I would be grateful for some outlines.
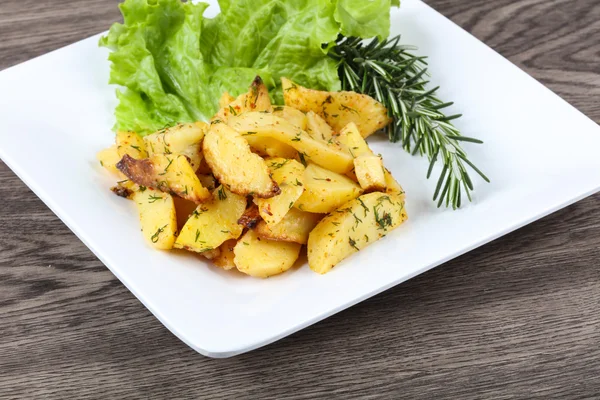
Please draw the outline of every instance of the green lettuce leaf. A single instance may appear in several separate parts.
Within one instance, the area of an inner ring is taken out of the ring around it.
[[[110,48],[111,73],[110,82],[124,88],[116,93],[120,102],[115,112],[117,121],[114,129],[135,131],[143,135],[177,123],[208,119],[218,110],[218,99],[225,90],[235,96],[245,91],[255,76],[260,75],[268,86],[275,100],[282,101],[278,83],[283,75],[305,86],[328,90],[340,90],[336,61],[327,56],[327,50],[334,42],[339,34],[367,37],[388,35],[390,4],[398,0],[353,1],[349,0],[255,0],[219,0],[221,13],[211,19],[202,17],[207,5],[176,0],[127,0],[119,6],[125,20],[123,24],[114,24],[107,35],[100,40],[100,45]]]

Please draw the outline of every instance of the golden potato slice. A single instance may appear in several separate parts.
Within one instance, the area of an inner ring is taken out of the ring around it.
[[[101,166],[110,172],[117,175],[122,176],[116,166],[116,164],[120,161],[121,157],[118,151],[116,144],[108,148],[104,149],[97,153],[97,158]]]
[[[264,160],[259,156],[251,152],[248,142],[237,132],[225,124],[217,122],[212,124],[203,142],[203,149],[206,160],[216,178],[233,192],[242,195],[251,195],[261,198],[268,198],[277,195],[282,192],[270,176],[270,172]]]
[[[327,142],[331,140],[334,136],[334,132],[332,128],[328,125],[326,121],[313,111],[308,111],[306,114],[306,123],[307,127],[306,129],[310,136],[313,138]]]
[[[231,127],[246,137],[254,136],[261,137],[269,137],[283,142],[294,148],[303,155],[306,161],[310,161],[323,166],[333,171],[340,173],[344,173],[352,169],[353,164],[353,160],[351,156],[345,152],[330,146],[325,142],[311,138],[306,132],[298,128],[287,121],[271,114],[254,112],[248,112],[238,116],[229,118],[228,123]]]
[[[362,155],[354,159],[355,171],[357,179],[362,189],[367,192],[378,191],[385,191],[386,187],[386,182],[382,160],[379,156],[371,155]]]
[[[343,204],[361,195],[363,191],[357,184],[347,177],[328,170],[314,164],[309,164],[306,168],[304,174],[304,186],[305,190],[293,206],[301,210],[316,213],[328,213],[334,210]]]
[[[292,242],[302,244],[306,244],[308,239],[309,234],[324,215],[300,211],[294,207],[286,214],[281,221],[274,225],[269,226],[265,221],[259,222],[255,230],[258,236],[262,238],[279,241]]]
[[[307,129],[307,116],[303,112],[291,107],[287,106],[275,106],[273,109],[273,115],[284,119],[289,122],[293,125],[300,129],[305,130]]]
[[[321,116],[334,130],[338,132],[351,121],[355,123],[363,137],[367,137],[382,128],[388,125],[391,121],[384,106],[369,96],[348,91],[334,92],[328,92],[309,89],[296,84],[285,78],[281,78],[285,104],[304,112],[312,111]]]
[[[249,111],[268,112],[272,112],[273,110],[267,87],[259,76],[257,76],[252,83],[247,93],[244,93],[239,96],[233,101],[222,107],[212,119],[211,121],[227,121],[230,116],[235,116]]]
[[[136,184],[156,189],[174,194],[196,203],[200,203],[211,199],[211,195],[209,191],[202,186],[198,178],[189,163],[186,157],[182,155],[173,155],[155,154],[149,158],[138,160],[126,155],[117,164],[117,168],[128,178]]]
[[[267,164],[272,173],[272,177],[281,189],[281,194],[268,199],[255,199],[261,218],[269,225],[278,224],[302,194],[304,190],[303,185],[305,167],[296,160],[280,158],[273,158],[266,160]]]
[[[308,259],[309,267],[317,273],[324,274],[345,258],[369,245],[400,225],[408,218],[404,206],[404,202],[400,196],[377,192],[373,192],[359,197],[347,203],[320,221],[309,235],[308,244]]]
[[[236,239],[241,235],[243,228],[237,221],[245,211],[247,202],[245,196],[238,195],[227,190],[224,186],[221,186],[213,192],[213,197],[212,201],[199,205],[185,224],[173,247],[200,253],[217,248],[225,241],[231,239]]]
[[[188,158],[193,170],[197,170],[202,160],[201,149],[201,142],[209,125],[203,122],[197,122],[195,123],[181,124],[161,130],[146,136],[143,139],[150,156],[157,154],[164,154],[169,155],[171,154],[184,155]]]
[[[259,238],[254,230],[248,230],[238,241],[234,249],[234,262],[238,270],[243,273],[256,277],[264,278],[282,273],[286,271],[293,266],[299,255],[301,245],[296,243],[275,241]]]
[[[132,199],[136,203],[139,213],[142,233],[144,237],[151,246],[157,249],[167,250],[172,248],[175,240],[177,230],[176,209],[171,195],[157,190],[147,188],[144,190],[137,191],[132,194]]]
[[[143,138],[134,132],[124,131],[118,131],[115,136],[118,153],[121,159],[124,155],[128,155],[136,159],[143,159],[148,157],[148,155]]]
[[[220,250],[220,254],[212,260],[214,264],[226,270],[230,270],[236,268],[234,261],[235,254],[234,253],[234,248],[238,241],[234,239],[231,239],[224,242],[218,249]]]

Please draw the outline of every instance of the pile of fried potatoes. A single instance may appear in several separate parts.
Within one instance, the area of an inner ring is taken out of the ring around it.
[[[118,195],[133,200],[138,208],[143,236],[156,249],[183,249],[201,254],[223,269],[235,269],[255,277],[267,277],[281,273],[294,266],[302,248],[306,244],[309,267],[315,272],[326,273],[342,260],[382,237],[407,219],[404,203],[404,192],[383,164],[381,156],[373,153],[364,139],[390,122],[385,107],[370,97],[353,92],[327,92],[308,89],[282,78],[285,106],[272,106],[266,86],[258,76],[247,92],[235,98],[225,93],[220,100],[220,110],[209,123],[199,122],[176,125],[143,137],[133,132],[117,132],[115,145],[98,153],[100,164],[120,179],[112,191]]]

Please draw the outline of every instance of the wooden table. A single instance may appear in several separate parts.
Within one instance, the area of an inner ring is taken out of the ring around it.
[[[600,195],[593,196],[267,347],[232,359],[214,360],[200,356],[172,335],[4,164],[0,165],[0,398],[163,398],[285,398],[348,397],[425,399],[599,398],[600,388]],[[500,52],[595,120],[600,123],[600,4],[599,0],[428,0],[431,5]],[[115,0],[2,0],[0,6],[0,70],[102,31],[119,18]]]

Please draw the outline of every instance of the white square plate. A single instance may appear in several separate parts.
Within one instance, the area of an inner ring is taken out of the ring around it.
[[[292,333],[595,192],[600,189],[600,127],[501,56],[420,1],[407,0],[392,15],[392,34],[403,33],[402,42],[419,46],[419,54],[429,55],[433,80],[442,87],[441,98],[456,101],[455,111],[466,115],[456,123],[465,135],[483,138],[485,145],[465,145],[472,159],[492,180],[491,185],[476,179],[475,201],[458,211],[436,209],[431,199],[436,180],[425,181],[427,161],[407,155],[399,146],[374,137],[371,141],[406,191],[409,222],[380,241],[348,259],[325,276],[316,275],[305,266],[266,280],[254,279],[209,266],[193,256],[154,251],[146,245],[140,233],[137,214],[132,203],[113,195],[108,189],[113,182],[96,162],[95,153],[113,142],[114,87],[108,87],[107,51],[98,48],[96,36],[0,73],[0,156],[174,335],[199,352],[211,357],[226,357],[255,349]]]

